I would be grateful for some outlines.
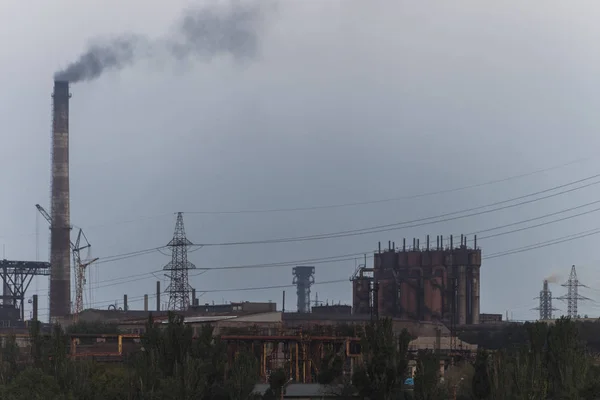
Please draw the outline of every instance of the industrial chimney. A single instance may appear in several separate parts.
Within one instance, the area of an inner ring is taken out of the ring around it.
[[[69,100],[71,96],[69,92],[69,81],[54,81],[53,104],[52,154],[51,197],[51,214],[50,263],[51,267],[50,280],[50,319],[53,323],[56,319],[70,314],[71,295],[70,290],[70,208],[69,181]]]

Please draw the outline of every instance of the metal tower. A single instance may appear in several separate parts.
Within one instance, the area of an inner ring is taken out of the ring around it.
[[[552,307],[552,293],[549,289],[548,280],[543,280],[543,288],[540,292],[540,296],[535,299],[539,299],[539,307],[533,309],[539,311],[539,317],[540,321],[553,320],[553,311],[559,310]]]
[[[294,274],[293,284],[297,286],[297,308],[299,313],[306,313],[310,312],[310,288],[314,282],[315,267],[309,266],[300,266],[293,268],[293,276]]]
[[[3,283],[2,300],[2,308],[12,308],[20,310],[20,318],[23,322],[25,319],[24,309],[26,292],[34,276],[46,276],[50,275],[50,263],[44,262],[20,261],[12,261],[4,259],[0,261],[0,275]]]
[[[188,282],[188,270],[196,268],[195,265],[188,261],[187,252],[188,247],[193,243],[186,238],[182,212],[177,213],[177,219],[173,239],[166,245],[171,248],[172,256],[172,260],[164,268],[165,271],[170,271],[170,275],[166,275],[170,278],[170,283],[166,290],[169,295],[168,310],[186,311],[190,304],[190,294],[192,290]]]
[[[579,283],[576,272],[575,265],[573,265],[570,273],[568,281],[561,286],[567,287],[567,295],[559,297],[558,299],[567,301],[568,308],[567,311],[567,316],[570,318],[578,318],[578,302],[581,300],[590,300],[589,298],[582,296],[578,294],[578,287],[582,286],[585,287],[585,285]]]
[[[73,267],[75,271],[76,293],[76,297],[75,306],[73,312],[76,318],[81,311],[83,311],[83,295],[85,283],[85,274],[86,268],[99,259],[97,258],[91,259],[84,262],[81,257],[81,250],[90,249],[91,245],[82,229],[79,229],[77,237],[75,242],[70,241],[70,246],[73,258]],[[46,219],[51,226],[53,221],[52,218],[41,205],[37,204],[35,205],[41,215]],[[85,242],[80,241],[83,238]]]

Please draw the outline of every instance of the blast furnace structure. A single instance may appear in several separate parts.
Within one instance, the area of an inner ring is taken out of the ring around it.
[[[374,257],[373,268],[362,267],[353,278],[353,309],[355,314],[365,314],[370,312],[381,317],[393,317],[410,320],[431,321],[445,321],[459,325],[479,323],[480,305],[480,282],[481,250],[477,248],[477,238],[474,237],[474,247],[468,247],[466,237],[461,234],[460,245],[455,247],[452,235],[444,248],[443,236],[438,236],[436,247],[430,246],[428,235],[426,245],[422,249],[418,239],[413,239],[413,246],[407,249],[405,239],[401,248],[397,248],[390,242],[387,250],[381,250],[381,243]]]
[[[69,171],[69,100],[71,96],[69,92],[69,81],[55,81],[53,95],[52,163],[51,188],[51,215],[52,221],[50,229],[50,305],[49,309],[51,322],[70,313],[71,296],[70,283],[70,216]]]

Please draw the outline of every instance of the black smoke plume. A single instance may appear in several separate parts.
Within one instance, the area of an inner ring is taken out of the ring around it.
[[[80,57],[62,70],[55,73],[54,80],[74,82],[95,80],[108,70],[119,70],[132,64],[141,58],[163,57],[167,55],[177,60],[184,60],[194,56],[206,61],[220,54],[228,54],[237,60],[253,58],[258,50],[260,27],[265,9],[263,2],[256,0],[244,5],[237,3],[235,5],[206,7],[187,10],[177,24],[173,33],[157,40],[151,40],[143,36],[130,34],[115,37],[94,40]]]

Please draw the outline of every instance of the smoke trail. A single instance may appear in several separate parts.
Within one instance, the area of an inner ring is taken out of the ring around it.
[[[113,38],[98,39],[91,43],[88,48],[78,59],[54,74],[54,79],[72,82],[95,80],[108,70],[119,70],[128,66],[143,58],[164,56],[165,53],[177,60],[183,60],[195,56],[207,61],[220,54],[230,54],[236,60],[251,59],[258,53],[260,24],[265,10],[263,1],[255,1],[245,5],[237,3],[228,7],[217,6],[188,10],[178,22],[174,33],[154,41],[139,35],[124,35]]]
[[[560,279],[560,277],[558,274],[554,273],[552,274],[546,278],[544,279],[548,281],[548,283],[558,283]]]

